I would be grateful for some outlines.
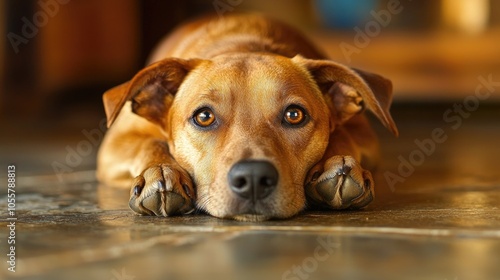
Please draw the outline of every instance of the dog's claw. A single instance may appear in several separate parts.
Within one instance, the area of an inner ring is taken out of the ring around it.
[[[179,168],[162,164],[163,165],[154,166],[147,169],[140,175],[136,177],[130,194],[129,207],[135,212],[142,215],[170,216],[180,214],[186,214],[192,212],[194,208],[193,188],[191,180],[185,171]]]
[[[317,179],[312,181],[306,185],[306,192],[308,199],[312,204],[323,208],[338,209],[347,209],[345,208],[358,209],[364,207],[373,200],[373,180],[370,172],[362,169],[356,161],[351,156],[335,156],[326,161],[324,171]]]
[[[135,186],[133,189],[133,193],[135,196],[139,196],[142,191],[143,187],[139,186]]]

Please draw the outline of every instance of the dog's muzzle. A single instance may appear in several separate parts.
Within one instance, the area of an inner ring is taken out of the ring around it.
[[[279,175],[277,170],[272,163],[267,161],[245,160],[233,165],[228,174],[228,178],[230,189],[241,198],[255,202],[263,199],[270,195],[275,189],[278,183]]]

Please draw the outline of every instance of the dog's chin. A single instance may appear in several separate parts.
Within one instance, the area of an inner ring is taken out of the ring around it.
[[[238,221],[249,222],[260,222],[268,220],[272,218],[273,217],[268,216],[252,214],[239,214],[241,215],[237,215],[230,217],[233,219]]]

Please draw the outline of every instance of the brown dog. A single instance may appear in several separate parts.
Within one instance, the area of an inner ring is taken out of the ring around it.
[[[359,162],[371,167],[377,160],[377,139],[362,112],[365,107],[372,111],[388,129],[397,135],[397,129],[389,113],[392,91],[392,83],[380,76],[344,66],[327,59],[296,31],[283,24],[258,15],[233,15],[222,18],[206,18],[192,22],[179,28],[164,41],[153,55],[150,65],[142,70],[131,80],[106,92],[103,97],[109,129],[101,147],[98,158],[98,178],[108,184],[125,184],[131,188],[130,208],[136,212],[145,215],[167,216],[190,213],[195,207],[217,217],[253,221],[294,216],[308,205],[329,209],[362,208],[373,199],[373,181],[370,172],[363,169]]]

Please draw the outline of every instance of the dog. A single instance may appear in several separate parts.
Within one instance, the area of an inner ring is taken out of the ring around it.
[[[221,17],[204,17],[183,25],[162,41],[150,59],[150,64],[128,81],[103,93],[103,100],[109,128],[98,153],[97,178],[106,184],[130,187],[130,209],[141,215],[169,216],[190,213],[197,209],[216,217],[247,221],[289,218],[307,208],[336,210],[362,208],[374,199],[374,183],[370,170],[379,160],[377,138],[364,113],[367,108],[396,136],[398,131],[389,111],[392,98],[392,83],[382,76],[345,66],[330,60],[297,31],[285,24],[258,14],[237,14]]]

